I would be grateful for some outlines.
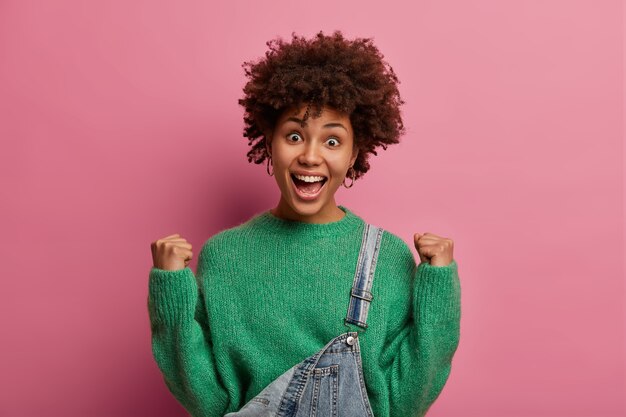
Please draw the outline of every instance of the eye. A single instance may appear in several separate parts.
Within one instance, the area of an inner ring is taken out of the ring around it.
[[[339,146],[340,143],[339,142],[336,138],[329,138],[326,142],[333,141],[337,144],[333,145],[331,146],[333,147],[335,147]]]
[[[287,136],[288,141],[293,142],[295,141],[291,141],[290,138],[293,136],[291,135],[295,135],[299,137],[300,137],[298,133],[295,132],[289,133]]]

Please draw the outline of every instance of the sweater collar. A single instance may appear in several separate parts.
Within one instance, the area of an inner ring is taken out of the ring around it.
[[[361,218],[343,205],[338,205],[338,208],[345,212],[345,216],[336,221],[324,223],[308,223],[296,220],[290,220],[279,218],[272,214],[270,210],[265,211],[257,217],[258,223],[271,229],[279,233],[298,234],[302,234],[318,236],[334,236],[350,232],[355,232],[363,222]]]

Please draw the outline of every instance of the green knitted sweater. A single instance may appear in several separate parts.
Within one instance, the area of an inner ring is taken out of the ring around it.
[[[149,274],[148,308],[151,325],[153,354],[168,388],[185,409],[193,416],[221,417],[228,412],[236,411],[286,370],[319,350],[334,337],[347,331],[363,330],[358,326],[344,324],[364,225],[364,219],[340,204],[346,215],[338,221],[316,224],[281,219],[266,211],[237,226],[212,235],[201,247],[195,276],[189,267],[173,272],[152,267]],[[364,382],[375,417],[398,417],[423,416],[441,392],[448,378],[460,335],[460,285],[456,261],[441,267],[422,262],[417,266],[411,248],[398,236],[384,230],[372,288],[373,297],[367,318],[368,328],[360,336]]]

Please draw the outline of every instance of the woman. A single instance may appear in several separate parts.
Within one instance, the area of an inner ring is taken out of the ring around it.
[[[334,195],[340,185],[350,188],[369,168],[368,157],[377,147],[397,143],[403,131],[397,78],[370,39],[347,40],[338,30],[328,37],[320,31],[312,41],[293,35],[292,42],[274,41],[264,59],[243,64],[250,79],[239,102],[246,110],[244,135],[250,139],[249,162],[261,163],[267,159],[267,173],[274,176],[281,193],[278,205],[208,239],[201,248],[196,276],[187,266],[192,257],[192,246],[177,233],[151,243],[154,265],[150,272],[148,304],[151,323],[153,354],[171,392],[192,416],[328,416],[423,416],[446,384],[460,336],[460,287],[452,240],[429,233],[415,233],[413,241],[421,262],[418,267],[410,248],[397,236],[368,223],[350,209],[336,203]]]

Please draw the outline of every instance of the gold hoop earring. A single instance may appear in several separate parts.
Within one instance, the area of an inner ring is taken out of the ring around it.
[[[270,173],[269,169],[271,162],[271,158],[272,160],[271,155],[268,159],[268,161],[267,165],[266,170],[269,176],[273,176],[273,169],[271,173]]]
[[[356,175],[355,171],[351,166],[349,169],[349,171],[352,170],[351,176],[350,176],[352,181],[351,182],[349,186],[346,186],[345,181],[345,176],[342,184],[343,186],[347,188],[351,188],[353,185],[355,181],[355,175]]]

